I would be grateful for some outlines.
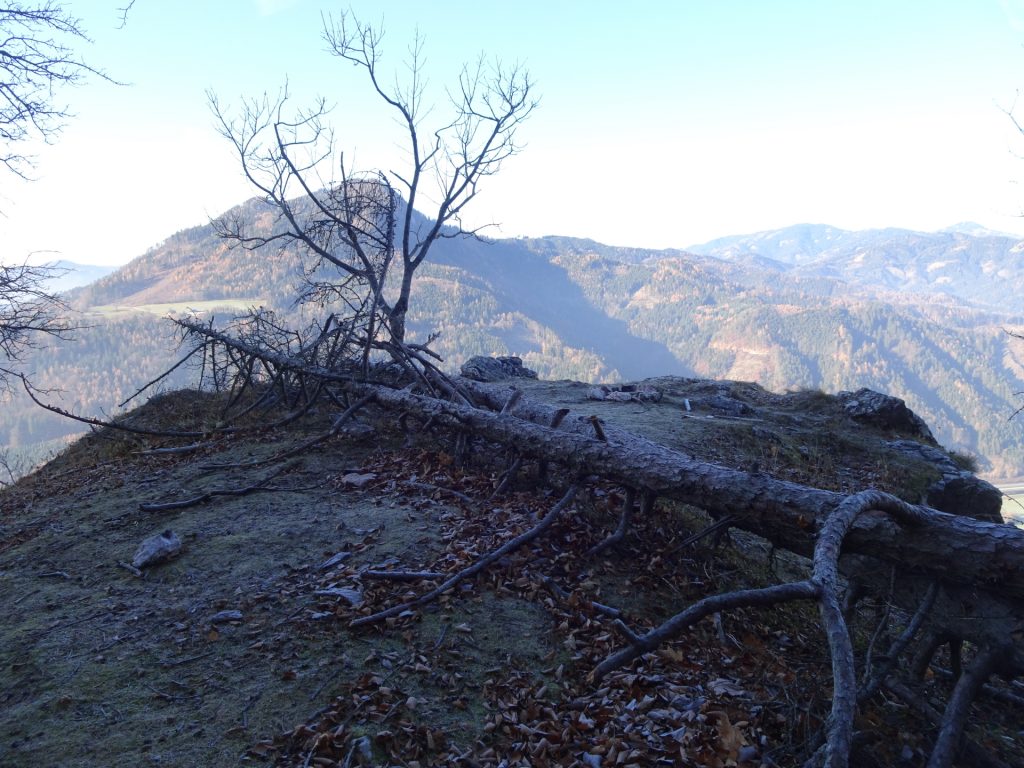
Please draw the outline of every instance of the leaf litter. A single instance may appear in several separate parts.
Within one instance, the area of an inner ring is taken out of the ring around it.
[[[492,499],[500,472],[459,469],[444,451],[403,448],[377,435],[326,445],[280,479],[298,490],[156,514],[139,511],[137,503],[243,477],[228,471],[203,475],[197,467],[213,453],[225,464],[281,451],[280,436],[260,435],[219,441],[207,454],[140,460],[116,440],[98,453],[94,444],[70,453],[0,496],[0,601],[7,617],[0,640],[0,760],[4,765],[229,764],[238,760],[277,765],[581,765],[788,765],[828,714],[828,658],[809,607],[787,606],[764,612],[739,611],[703,625],[596,684],[589,676],[595,665],[624,643],[601,606],[617,608],[634,631],[642,631],[706,594],[772,581],[771,569],[742,548],[677,547],[706,522],[695,510],[660,505],[652,517],[636,521],[624,544],[593,559],[585,554],[613,528],[622,493],[613,487],[590,487],[550,532],[422,608],[394,617],[381,627],[351,631],[349,621],[418,596],[437,582],[363,578],[368,570],[454,573],[534,525],[558,497],[531,489]],[[922,765],[928,741],[912,714],[884,702],[862,712],[875,764]],[[116,567],[142,539],[171,527],[184,539],[184,554],[137,579]],[[994,710],[981,740],[996,751],[1011,749],[1013,731]]]

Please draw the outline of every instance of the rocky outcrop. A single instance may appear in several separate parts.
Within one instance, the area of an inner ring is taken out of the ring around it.
[[[1001,524],[1003,520],[1001,513],[1002,495],[998,488],[968,471],[961,469],[949,456],[939,449],[910,440],[898,440],[887,443],[891,448],[904,455],[927,462],[940,471],[941,477],[926,490],[922,502],[933,508],[948,513]]]
[[[588,390],[586,399],[601,401],[634,402],[659,402],[662,398],[662,392],[651,385],[640,383],[611,386],[607,385],[597,385]]]
[[[494,382],[506,380],[512,378],[526,378],[537,379],[537,372],[524,367],[521,358],[514,356],[501,356],[495,357],[473,356],[461,366],[460,372],[462,376],[478,382]]]
[[[842,404],[847,414],[852,418],[884,430],[889,430],[934,443],[934,438],[927,424],[908,407],[902,399],[874,391],[863,387],[855,392],[844,391],[837,393],[836,397]]]
[[[696,398],[691,401],[692,407],[696,409],[705,408],[716,411],[729,416],[733,416],[737,417],[750,415],[754,413],[753,409],[745,403],[727,394],[714,394],[710,396],[702,398]]]

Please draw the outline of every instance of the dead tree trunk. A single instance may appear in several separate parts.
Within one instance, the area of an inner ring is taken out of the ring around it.
[[[702,461],[625,431],[604,425],[605,440],[595,439],[592,423],[583,415],[564,417],[558,429],[547,428],[557,410],[522,399],[510,414],[497,413],[508,399],[508,392],[462,382],[478,403],[496,408],[492,411],[462,406],[402,391],[354,384],[360,394],[373,394],[375,401],[388,408],[413,411],[437,424],[470,431],[490,441],[513,447],[532,458],[560,463],[580,474],[594,474],[702,508],[714,515],[734,514],[736,527],[758,534],[782,548],[810,557],[821,523],[847,496]],[[896,565],[898,569],[946,583],[990,592],[997,599],[1024,606],[1024,532],[1014,527],[978,521],[920,507],[914,516],[898,523],[886,514],[870,512],[860,516],[844,540],[844,552],[861,554]]]
[[[764,537],[779,547],[814,559],[811,577],[806,581],[706,598],[642,636],[621,625],[628,647],[612,655],[594,671],[599,677],[643,654],[708,613],[735,604],[765,605],[789,599],[817,600],[833,663],[833,705],[826,744],[814,757],[832,768],[843,768],[849,762],[857,697],[854,654],[840,604],[840,573],[872,585],[884,574],[882,587],[910,614],[928,615],[929,629],[944,636],[968,640],[981,649],[998,649],[1000,673],[1010,677],[1024,672],[1024,532],[1014,527],[948,515],[874,490],[848,495],[798,485],[755,472],[745,472],[702,461],[581,414],[570,414],[530,402],[505,388],[485,387],[467,381],[448,384],[460,392],[459,403],[365,382],[263,350],[255,349],[208,329],[187,327],[208,340],[333,384],[355,396],[369,398],[387,410],[414,415],[423,422],[505,446],[521,458],[562,465],[576,478],[597,475],[643,493],[645,498],[664,497],[700,507],[717,517],[729,516],[731,525]],[[959,744],[968,706],[995,666],[982,661],[972,666],[968,681],[959,686],[943,718],[932,765],[944,765]],[[926,597],[931,609],[917,610]]]

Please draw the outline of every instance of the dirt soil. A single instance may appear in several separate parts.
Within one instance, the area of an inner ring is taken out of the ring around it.
[[[151,453],[190,442],[103,432],[84,438],[41,470],[0,493],[0,766],[231,765],[240,763],[294,765],[788,765],[827,712],[827,655],[810,605],[727,615],[595,686],[586,675],[622,642],[601,605],[615,606],[637,630],[658,622],[709,592],[773,582],[777,562],[707,539],[681,552],[677,544],[709,522],[698,510],[661,504],[651,519],[638,521],[624,547],[594,559],[585,553],[614,527],[622,490],[597,484],[582,494],[550,535],[459,586],[439,601],[370,629],[352,630],[348,621],[421,594],[437,581],[371,581],[367,569],[455,572],[529,527],[558,500],[558,489],[538,489],[527,473],[512,494],[492,499],[503,466],[481,461],[457,468],[443,440],[411,440],[386,421],[367,424],[301,454],[273,478],[274,465],[228,468],[211,465],[264,460],[324,430],[327,414],[277,432],[226,436],[187,453]],[[834,402],[815,392],[773,397],[752,385],[731,385],[730,396],[758,407],[744,418],[695,407],[705,384],[665,379],[660,404],[587,402],[584,384],[528,382],[526,395],[583,410],[695,455],[827,488],[882,487],[911,498],[935,478],[928,468],[880,449],[880,436],[850,425]],[[903,708],[880,705],[864,714],[871,734],[862,765],[922,765],[931,738]],[[207,428],[217,420],[216,397],[181,392],[156,399],[131,417],[137,425]],[[989,706],[971,735],[1012,763],[1024,753],[1014,714]],[[182,555],[137,575],[127,566],[141,540],[169,528],[185,541]],[[140,504],[179,501],[212,491],[209,501],[177,509],[142,510]],[[267,488],[241,496],[216,494],[263,481]]]

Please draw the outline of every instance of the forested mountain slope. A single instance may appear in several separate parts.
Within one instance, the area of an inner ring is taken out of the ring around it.
[[[473,354],[518,354],[543,377],[603,381],[669,374],[754,381],[776,391],[806,387],[835,391],[865,386],[905,398],[947,447],[978,454],[984,471],[1001,478],[1024,475],[1024,426],[1007,420],[1018,404],[1014,393],[1024,389],[1024,349],[1003,330],[1024,325],[1011,295],[1016,274],[1024,278],[1024,262],[1013,239],[953,232],[933,235],[897,230],[860,233],[806,226],[697,246],[699,253],[619,248],[571,238],[440,241],[417,277],[409,329],[419,338],[440,330],[436,347],[453,369]],[[93,327],[32,361],[39,385],[65,389],[62,406],[93,413],[108,411],[174,359],[174,332],[161,315],[193,308],[226,316],[255,303],[289,314],[303,277],[299,259],[289,251],[228,249],[209,224],[179,232],[114,273],[69,295]],[[26,445],[77,427],[22,406],[3,410],[0,431],[11,445]],[[252,200],[235,211],[267,232],[276,222]]]

